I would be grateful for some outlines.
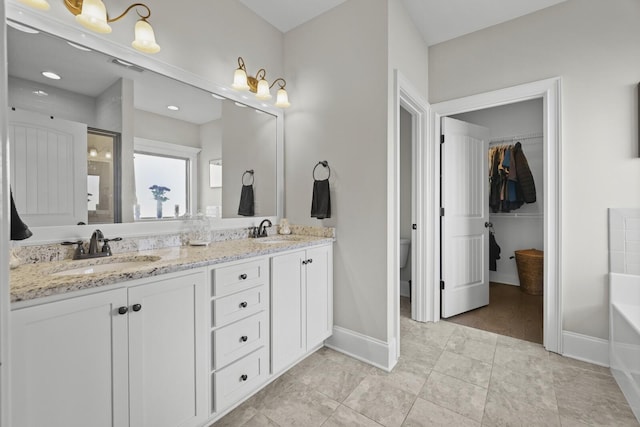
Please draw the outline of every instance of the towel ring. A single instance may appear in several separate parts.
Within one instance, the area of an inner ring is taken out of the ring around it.
[[[319,161],[315,166],[312,173],[314,180],[318,180],[315,175],[315,174],[317,167],[321,165],[325,167],[328,171],[328,177],[325,179],[329,179],[331,175],[331,170],[328,164],[328,161],[324,160],[325,161]]]
[[[242,176],[242,184],[245,185],[253,185],[255,177],[254,176],[254,170],[248,170],[244,172]],[[251,178],[251,182],[249,184],[245,184],[245,177],[248,173],[249,174]]]

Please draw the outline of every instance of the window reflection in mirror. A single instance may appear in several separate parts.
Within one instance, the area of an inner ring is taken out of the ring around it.
[[[122,222],[121,209],[119,205],[121,191],[120,168],[120,135],[115,132],[93,129],[89,129],[87,137],[88,154],[87,159],[88,224],[117,223]]]

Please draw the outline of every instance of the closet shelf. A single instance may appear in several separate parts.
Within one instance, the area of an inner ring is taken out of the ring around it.
[[[524,218],[544,218],[544,215],[540,213],[490,213],[489,216],[492,217],[519,218],[517,217]]]

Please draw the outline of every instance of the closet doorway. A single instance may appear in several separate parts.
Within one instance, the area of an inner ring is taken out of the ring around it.
[[[544,180],[543,184],[544,262],[543,326],[544,330],[543,345],[549,351],[562,354],[562,343],[563,339],[562,322],[561,256],[562,252],[561,191],[561,78],[555,77],[437,103],[431,106],[431,121],[432,129],[429,148],[426,152],[424,167],[428,170],[424,175],[433,179],[432,183],[426,187],[429,191],[425,197],[425,204],[427,217],[427,230],[433,230],[433,250],[426,250],[426,261],[433,264],[433,269],[427,269],[427,278],[425,282],[426,300],[418,299],[418,306],[427,310],[427,321],[437,321],[441,319],[441,265],[440,236],[441,226],[439,217],[441,196],[439,182],[441,177],[440,156],[441,118],[501,106],[505,106],[528,100],[542,99],[543,109],[543,138]]]
[[[441,124],[444,142],[441,148],[442,182],[441,193],[444,215],[441,219],[442,267],[441,316],[452,322],[541,344],[543,343],[543,318],[542,274],[531,271],[536,264],[542,267],[542,258],[530,254],[544,254],[544,205],[543,100],[539,98],[445,117]],[[518,262],[523,273],[524,283],[520,283]],[[541,252],[529,252],[532,248]]]

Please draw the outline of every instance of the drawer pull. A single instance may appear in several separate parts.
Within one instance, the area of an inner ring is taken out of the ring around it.
[[[249,304],[245,301],[244,301],[240,303],[239,306],[241,308],[246,308],[248,305]]]
[[[248,340],[248,336],[243,336],[239,339],[243,342],[247,342]]]
[[[240,275],[239,278],[241,280],[246,280],[247,278],[247,274],[244,273]]]
[[[121,315],[123,315],[127,313],[128,311],[128,307],[124,306],[122,306],[118,308],[118,313]]]
[[[248,377],[246,374],[243,374],[242,376],[241,374],[240,381],[245,382],[243,381],[247,381]]]

